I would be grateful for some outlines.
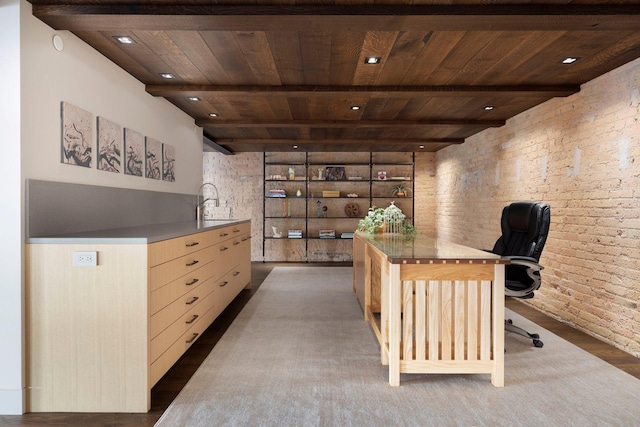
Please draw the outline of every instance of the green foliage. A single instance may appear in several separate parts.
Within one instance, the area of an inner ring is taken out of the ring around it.
[[[387,231],[383,228],[387,227],[390,230],[398,229],[400,231],[404,234],[412,235],[416,233],[415,229],[411,223],[406,220],[406,216],[393,202],[386,208],[378,208],[374,206],[369,209],[367,216],[360,220],[358,226],[357,230],[372,234],[381,233]]]

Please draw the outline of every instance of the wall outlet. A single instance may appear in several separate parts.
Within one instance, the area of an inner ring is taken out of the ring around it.
[[[97,266],[97,252],[93,251],[85,251],[81,252],[75,251],[77,252],[73,252],[73,266]]]

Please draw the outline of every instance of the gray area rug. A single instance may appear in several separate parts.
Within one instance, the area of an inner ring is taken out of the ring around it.
[[[379,347],[352,292],[352,269],[348,267],[275,267],[180,394],[158,421],[157,426],[607,426],[640,426],[640,381],[508,310],[507,316],[526,329],[540,333],[544,348],[533,348],[530,341],[512,334],[506,334],[505,388],[491,386],[489,375],[440,375],[402,374],[400,387],[389,387],[386,366],[381,366]]]

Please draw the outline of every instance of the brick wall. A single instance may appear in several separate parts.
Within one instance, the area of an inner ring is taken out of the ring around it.
[[[491,248],[500,233],[499,220],[502,207],[514,200],[542,200],[551,205],[551,230],[540,262],[545,266],[542,288],[529,303],[543,311],[636,356],[640,356],[640,238],[640,162],[634,163],[640,154],[640,59],[583,85],[581,92],[570,97],[554,99],[510,119],[504,127],[489,130],[470,138],[461,146],[449,147],[436,153],[435,182],[437,203],[436,222],[439,235],[473,247]]]
[[[220,203],[218,209],[207,204],[206,217],[248,218],[252,220],[251,229],[252,243],[251,257],[252,261],[262,261],[262,250],[263,206],[262,202],[263,188],[263,153],[242,153],[232,156],[212,152],[203,154],[203,182],[213,183],[218,189]]]
[[[414,205],[415,213],[414,224],[419,233],[431,234],[435,233],[436,213],[435,180],[435,153],[415,152],[415,159]]]

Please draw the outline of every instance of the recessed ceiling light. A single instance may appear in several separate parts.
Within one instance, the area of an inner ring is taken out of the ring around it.
[[[567,57],[562,60],[562,64],[571,64],[575,62],[580,58],[577,57]]]
[[[484,107],[484,110],[489,111],[493,110],[495,107],[491,105],[488,105]]]
[[[159,73],[160,76],[165,79],[173,79],[176,77],[173,74],[169,73]]]
[[[199,97],[191,96],[193,97],[188,97],[188,100],[196,102],[194,101],[200,101],[200,98]]]
[[[298,149],[298,145],[293,145],[294,150],[295,149]]]
[[[352,111],[353,110],[359,110],[361,107],[357,105],[352,106],[350,107]]]
[[[419,145],[420,150],[421,149],[424,149],[425,146],[423,145]]]
[[[212,117],[218,117],[218,114],[216,113],[209,113],[209,116]]]
[[[119,43],[124,44],[136,44],[135,40],[129,36],[113,36]]]
[[[365,60],[365,64],[376,64],[380,63],[381,59],[380,57],[366,57]]]

